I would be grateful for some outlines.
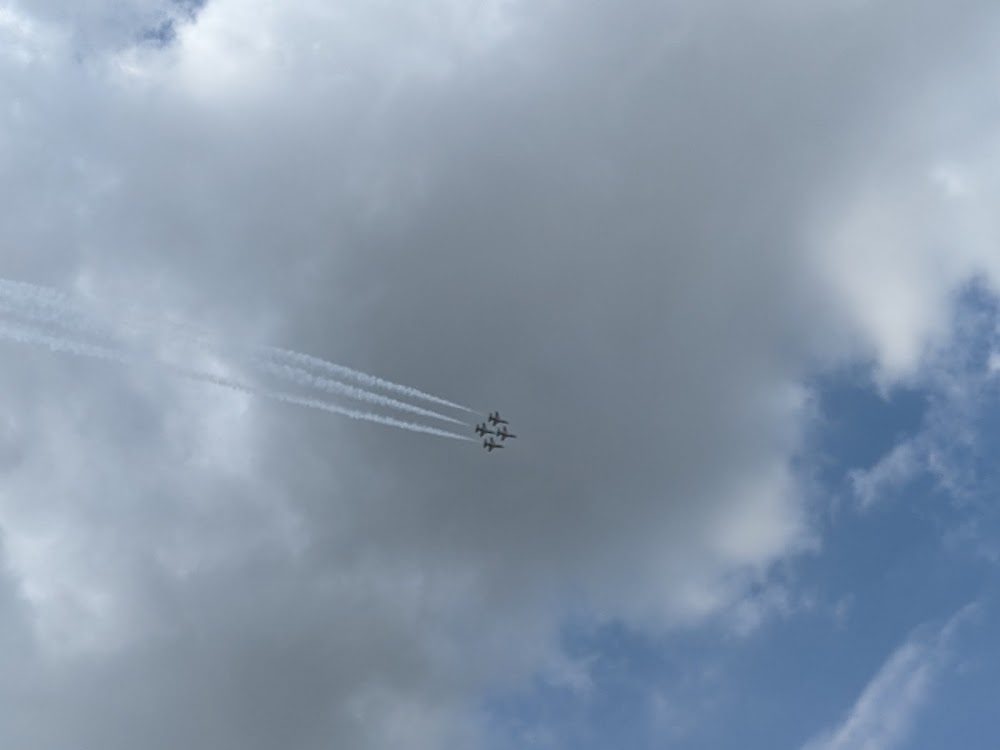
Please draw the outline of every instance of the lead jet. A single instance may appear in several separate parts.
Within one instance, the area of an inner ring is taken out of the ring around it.
[[[496,443],[492,438],[484,439],[483,443],[483,447],[487,452],[491,452],[495,449],[502,449],[504,446]]]
[[[474,431],[478,433],[480,437],[484,437],[486,433],[492,435],[498,434],[492,430],[487,427],[485,421],[475,427]]]
[[[490,414],[488,418],[494,427],[499,424],[509,424],[508,420],[501,419],[498,411],[495,411]]]
[[[500,439],[502,442],[508,438],[514,438],[518,437],[515,434],[508,432],[506,426],[500,426],[495,433]]]

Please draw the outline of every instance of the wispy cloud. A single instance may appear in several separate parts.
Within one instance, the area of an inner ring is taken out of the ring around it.
[[[852,471],[849,476],[854,491],[863,509],[868,509],[887,493],[905,486],[920,470],[922,465],[921,456],[914,442],[908,440],[897,445],[884,457],[869,469]]]
[[[916,433],[905,437],[872,466],[851,471],[848,478],[860,509],[866,510],[896,495],[915,479],[923,475],[931,479],[944,494],[956,504],[969,506],[985,494],[990,494],[996,482],[986,446],[993,443],[988,433],[989,416],[999,405],[995,376],[1000,369],[1000,353],[998,349],[1000,310],[993,295],[978,282],[967,286],[957,300],[952,315],[953,336],[945,345],[929,350],[925,357],[925,368],[911,383],[921,389],[927,399],[928,408],[921,427]]]
[[[973,603],[962,608],[939,629],[919,628],[895,651],[865,688],[839,726],[822,732],[804,745],[802,750],[891,750],[905,740],[934,688],[936,680],[952,661],[952,645],[959,627],[979,611],[979,604]]]

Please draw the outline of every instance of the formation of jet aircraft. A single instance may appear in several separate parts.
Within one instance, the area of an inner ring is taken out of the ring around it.
[[[493,436],[499,437],[501,443],[510,438],[517,438],[515,434],[509,432],[507,428],[509,421],[501,418],[498,411],[494,411],[488,415],[487,420],[476,426],[474,430],[483,438],[483,447],[487,452],[491,452],[495,449],[501,449],[505,446],[496,442]],[[487,425],[487,421],[491,424],[494,429],[490,429]],[[492,436],[489,439],[484,437],[488,434]]]

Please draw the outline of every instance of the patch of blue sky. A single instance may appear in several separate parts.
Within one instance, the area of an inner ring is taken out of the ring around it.
[[[719,699],[716,688],[726,689],[714,667],[719,660],[713,639],[697,632],[681,633],[667,639],[651,639],[615,623],[591,628],[569,628],[563,635],[563,647],[568,657],[586,664],[593,688],[582,691],[551,683],[540,676],[528,689],[490,701],[487,708],[494,731],[494,750],[512,750],[516,748],[578,748],[585,750],[612,747],[646,748],[662,746],[662,734],[687,735],[688,719],[697,715],[705,698],[712,705]],[[674,716],[674,711],[681,700],[686,703],[684,714]]]
[[[902,502],[941,527],[944,536],[955,548],[983,556],[995,562],[1000,561],[1000,547],[996,541],[1000,526],[1000,375],[1000,303],[980,286],[973,283],[961,296],[956,316],[955,334],[950,344],[933,356],[921,385],[928,394],[928,408],[921,430],[900,445],[909,452],[910,474],[901,481],[871,484],[875,490],[883,490],[873,500],[873,505],[884,506]],[[929,478],[933,486],[929,491],[914,493],[908,485],[924,477]],[[882,465],[878,464],[866,473],[857,474],[863,481],[873,476],[877,479]]]
[[[655,639],[614,625],[566,638],[589,662],[593,688],[583,695],[538,680],[530,689],[491,704],[496,750],[527,748],[596,750],[611,747],[627,747],[639,750],[668,747],[695,750],[724,747],[757,748],[799,748],[821,731],[839,725],[889,658],[906,642],[915,627],[902,616],[886,623],[877,612],[842,623],[815,610],[771,623],[747,639],[734,638],[718,627]],[[991,736],[993,713],[983,696],[996,694],[987,688],[1000,677],[1000,662],[981,659],[980,647],[991,643],[984,635],[989,627],[979,624],[973,641],[964,632],[957,640],[960,650],[972,653],[972,658],[959,656],[944,670],[939,684],[931,684],[927,704],[935,707],[954,700],[961,702],[966,724],[980,723],[982,737]],[[936,734],[925,728],[929,714],[916,723],[912,735],[951,737],[950,747],[969,727],[959,727],[951,714]],[[946,609],[931,625],[958,611]]]
[[[161,47],[169,46],[177,39],[177,19],[168,17],[161,20],[157,23],[141,30],[139,36],[139,42]],[[172,0],[171,4],[179,13],[182,20],[189,21],[195,20],[199,11],[206,5],[207,0]]]
[[[496,748],[628,748],[801,747],[827,730],[835,737],[877,729],[847,722],[864,708],[866,690],[880,674],[892,674],[893,657],[909,644],[934,641],[926,635],[974,602],[978,615],[950,638],[927,672],[926,695],[909,707],[893,707],[908,725],[892,741],[905,748],[993,748],[1000,733],[1000,713],[994,709],[1000,672],[1000,588],[996,577],[1000,545],[1000,305],[990,293],[973,283],[957,298],[953,335],[948,345],[930,356],[922,374],[910,384],[879,395],[869,373],[859,368],[828,375],[812,384],[820,414],[798,464],[815,480],[824,510],[818,516],[821,548],[778,567],[778,584],[793,590],[793,613],[766,621],[758,630],[740,638],[721,621],[700,629],[654,638],[615,624],[567,630],[563,644],[568,657],[588,664],[591,688],[581,692],[539,681],[525,691],[489,702],[487,709],[495,729]],[[901,445],[909,452],[898,467],[878,476]],[[892,680],[878,700],[893,701]]]
[[[208,0],[172,0],[173,4],[184,11],[193,16],[206,5]]]
[[[899,441],[916,433],[922,425],[928,406],[929,394],[921,389],[901,386],[882,396],[874,388],[870,368],[859,364],[815,379],[809,386],[817,397],[820,417],[811,428],[805,458],[811,471],[816,474],[828,494],[846,489],[845,482],[851,469],[874,466]]]
[[[175,41],[177,34],[175,23],[172,19],[165,19],[160,24],[143,30],[140,36],[141,41],[147,43],[151,43],[157,46],[167,46]]]

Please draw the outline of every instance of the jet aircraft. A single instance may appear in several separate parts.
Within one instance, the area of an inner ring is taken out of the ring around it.
[[[488,418],[494,427],[499,424],[509,424],[508,420],[501,419],[498,411],[493,411],[495,412],[491,412]]]
[[[518,436],[514,434],[509,432],[505,426],[500,426],[495,433],[500,439],[502,442],[508,438],[515,438]]]
[[[495,449],[502,449],[504,446],[496,443],[492,437],[488,439],[484,439],[483,444],[484,449],[491,453]]]
[[[478,433],[480,437],[484,437],[486,433],[492,435],[498,434],[493,430],[492,430],[487,427],[485,421],[475,427],[474,431]]]

